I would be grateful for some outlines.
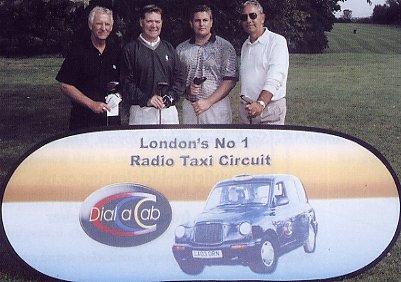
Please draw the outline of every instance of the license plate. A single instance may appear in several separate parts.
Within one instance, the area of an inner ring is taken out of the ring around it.
[[[221,250],[213,250],[205,251],[193,250],[192,252],[193,258],[207,259],[208,258],[221,258],[223,257],[222,252]]]

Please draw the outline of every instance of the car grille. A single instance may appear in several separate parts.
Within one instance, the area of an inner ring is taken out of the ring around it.
[[[222,228],[221,224],[213,223],[211,224],[199,224],[195,226],[195,234],[194,239],[195,243],[206,244],[216,244],[221,243],[223,239],[223,235]]]

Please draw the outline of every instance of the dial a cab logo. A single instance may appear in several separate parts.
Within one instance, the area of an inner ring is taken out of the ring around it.
[[[88,236],[101,243],[112,246],[123,247],[137,246],[153,240],[162,234],[168,227],[171,221],[172,215],[171,207],[167,199],[159,193],[142,185],[125,183],[107,186],[93,193],[83,202],[80,212],[80,222],[83,229]]]

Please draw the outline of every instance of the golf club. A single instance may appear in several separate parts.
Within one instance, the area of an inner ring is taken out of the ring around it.
[[[205,77],[196,77],[193,79],[193,83],[196,85],[200,85],[206,81],[208,79]],[[197,124],[199,124],[199,115],[197,115]],[[195,98],[194,101],[194,102],[198,101],[198,97],[193,97]]]
[[[246,105],[253,103],[254,101],[250,98],[248,96],[241,94],[243,95],[240,95],[241,100],[242,100],[248,104]],[[250,124],[252,124],[252,116],[249,117]]]
[[[119,82],[117,81],[112,81],[108,82],[106,86],[107,92],[108,94],[115,93],[116,93],[119,85]]]
[[[159,96],[162,97],[163,97],[163,90],[164,88],[169,86],[169,83],[167,82],[158,82],[157,87],[158,85]],[[159,125],[163,124],[162,123],[161,113],[162,109],[160,107],[159,110]]]

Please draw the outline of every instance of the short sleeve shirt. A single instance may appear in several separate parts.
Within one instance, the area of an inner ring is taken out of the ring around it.
[[[57,81],[75,86],[79,90],[85,95],[95,101],[104,102],[107,94],[107,83],[111,81],[119,81],[119,73],[120,49],[108,42],[104,51],[101,54],[98,49],[93,46],[91,41],[87,40],[83,45],[75,48],[65,59],[56,77]],[[93,126],[102,126],[106,125],[106,115],[93,113],[90,109],[72,101],[72,106],[70,120],[70,129],[75,129]]]
[[[201,46],[196,44],[193,37],[177,46],[177,52],[179,57],[185,68],[186,78],[186,86],[188,87],[195,77],[206,77],[207,79],[202,85],[202,91],[199,96],[201,98],[206,98],[213,94],[216,89],[220,86],[223,80],[238,80],[238,72],[236,52],[231,43],[220,37],[212,34],[212,36],[206,44]]]
[[[119,81],[119,71],[120,49],[111,44],[107,44],[105,49],[102,54],[93,46],[90,40],[89,40],[84,43],[83,48],[77,48],[68,55],[64,61],[59,72],[56,77],[58,81],[72,85],[79,89],[83,94],[96,101],[103,101],[107,92],[107,83],[111,81]]]

